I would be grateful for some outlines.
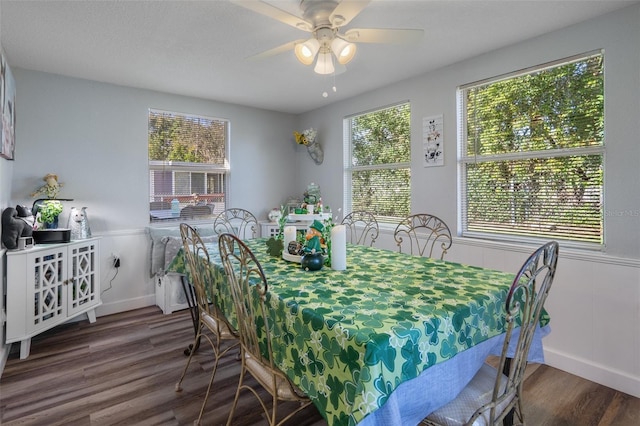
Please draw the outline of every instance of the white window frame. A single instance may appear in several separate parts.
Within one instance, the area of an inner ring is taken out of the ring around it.
[[[157,200],[153,199],[157,196],[152,192],[153,182],[153,171],[159,171],[170,172],[172,175],[171,180],[172,194],[175,194],[176,184],[176,173],[189,173],[189,180],[191,180],[191,173],[198,173],[205,174],[205,191],[207,191],[207,174],[219,174],[223,175],[222,191],[224,203],[221,209],[224,209],[229,204],[230,172],[230,163],[229,159],[230,145],[230,121],[226,119],[208,116],[149,108],[148,115],[152,113],[168,114],[225,122],[225,158],[223,164],[210,164],[169,161],[148,160],[149,192],[148,199],[150,203]],[[163,223],[172,220],[179,221],[180,217],[169,219],[153,219],[150,214],[150,221],[152,224],[157,223]],[[184,207],[184,203],[181,203],[181,207]]]
[[[467,89],[537,72],[570,63],[585,60],[596,55],[600,55],[604,58],[604,50],[597,50],[559,60],[507,74],[460,86],[457,91],[458,153],[458,201],[458,222],[459,236],[479,239],[518,243],[539,243],[548,241],[548,239],[512,234],[502,234],[487,232],[468,231],[467,225],[466,194],[467,189],[466,174],[466,165],[478,161],[495,161],[534,158],[566,157],[571,156],[602,155],[602,166],[603,180],[601,192],[602,243],[577,241],[568,239],[560,239],[563,246],[581,249],[596,250],[603,250],[605,245],[604,212],[606,211],[604,203],[605,160],[606,140],[603,140],[602,145],[594,146],[560,149],[549,152],[534,151],[522,153],[512,153],[485,155],[479,160],[478,156],[467,155],[467,107],[464,92]]]
[[[401,169],[409,169],[411,172],[411,158],[406,162],[357,166],[353,166],[352,161],[352,120],[357,117],[373,113],[398,106],[407,105],[411,111],[411,106],[410,101],[406,100],[394,104],[385,106],[349,116],[343,119],[343,212],[343,216],[351,212],[353,207],[352,180],[352,173],[357,171]],[[402,218],[381,217],[376,215],[379,222],[384,226],[384,224],[397,224]],[[411,181],[409,181],[409,206],[411,206]]]

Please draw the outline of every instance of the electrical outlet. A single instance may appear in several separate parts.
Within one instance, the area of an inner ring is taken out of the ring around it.
[[[113,267],[115,268],[119,268],[121,265],[120,258],[116,256],[114,256],[113,259]]]

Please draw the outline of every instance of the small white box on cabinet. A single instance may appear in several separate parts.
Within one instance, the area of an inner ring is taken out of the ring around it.
[[[21,341],[20,359],[25,359],[29,356],[31,338],[85,312],[91,324],[96,321],[95,308],[101,304],[100,275],[100,250],[98,237],[61,244],[41,244],[25,250],[6,252],[6,295],[6,344]]]

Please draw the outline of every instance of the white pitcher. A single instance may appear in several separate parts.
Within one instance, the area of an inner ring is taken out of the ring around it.
[[[91,232],[88,220],[85,206],[80,209],[72,206],[70,214],[68,225],[71,231],[71,239],[74,240],[86,239],[91,237]]]

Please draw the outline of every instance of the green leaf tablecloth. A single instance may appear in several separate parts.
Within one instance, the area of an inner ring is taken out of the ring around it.
[[[504,302],[514,274],[356,245],[347,245],[347,271],[335,271],[325,267],[320,271],[306,272],[297,264],[267,255],[265,239],[257,239],[246,242],[262,265],[268,281],[277,364],[313,401],[330,425],[354,425],[385,403],[388,397],[401,383],[416,377],[427,368],[452,358],[457,354],[504,331]],[[233,320],[231,295],[225,285],[216,244],[209,244],[209,250],[217,281],[223,311]],[[184,260],[180,253],[171,264],[170,270],[185,274]]]

